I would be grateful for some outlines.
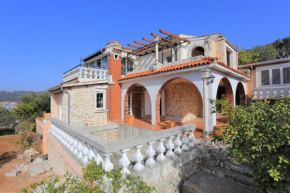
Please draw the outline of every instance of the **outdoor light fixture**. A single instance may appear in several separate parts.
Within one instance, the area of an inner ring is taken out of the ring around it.
[[[215,76],[211,74],[208,78],[206,83],[208,86],[211,82],[212,84],[215,78]]]

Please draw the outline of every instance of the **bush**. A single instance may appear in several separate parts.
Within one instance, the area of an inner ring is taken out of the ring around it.
[[[15,128],[15,133],[22,134],[29,133],[33,131],[35,127],[36,126],[32,123],[28,121],[21,121]]]
[[[289,181],[290,173],[290,127],[290,98],[284,98],[277,101],[273,106],[268,101],[252,103],[249,107],[239,107],[231,108],[229,126],[226,127],[226,131],[219,138],[226,143],[231,144],[232,148],[229,149],[229,155],[237,162],[245,163],[251,166],[253,170],[253,176],[259,192],[276,192],[283,191],[290,192],[290,185]]]
[[[21,99],[21,103],[19,104],[15,110],[15,114],[26,120],[33,122],[36,117],[38,117],[42,116],[43,112],[50,112],[50,95],[47,93],[31,93],[24,95]]]
[[[10,128],[12,124],[13,126],[14,122],[15,124],[16,118],[12,113],[11,115],[10,111],[5,108],[0,106],[0,128]]]
[[[103,171],[102,164],[97,165],[93,159],[83,170],[83,179],[75,178],[68,174],[62,177],[56,176],[48,181],[34,184],[22,191],[25,192],[32,192],[36,189],[41,190],[36,192],[42,192],[46,193],[53,192],[68,192],[97,193],[116,193],[124,186],[128,187],[126,192],[137,193],[154,193],[155,188],[149,186],[143,181],[141,177],[128,174],[124,180],[122,178],[121,169],[115,169],[110,172]],[[104,180],[104,176],[109,179],[110,183],[106,183]]]

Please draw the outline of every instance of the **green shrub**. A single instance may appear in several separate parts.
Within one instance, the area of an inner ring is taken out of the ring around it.
[[[28,121],[21,121],[15,128],[15,133],[22,134],[29,133],[33,131],[35,127],[35,124],[32,123]]]
[[[253,170],[253,176],[259,192],[277,192],[281,191],[290,192],[290,184],[289,180],[290,174],[290,123],[290,98],[283,98],[271,105],[268,101],[252,103],[249,107],[239,107],[231,108],[229,115],[230,116],[229,125],[219,138],[226,143],[231,144],[232,148],[229,149],[229,155],[237,162],[242,162],[251,166]]]
[[[156,187],[150,187],[144,182],[140,176],[134,176],[130,174],[127,174],[125,179],[122,179],[121,169],[115,169],[110,172],[103,171],[102,164],[97,165],[93,159],[83,170],[83,178],[81,179],[72,177],[69,173],[62,177],[55,176],[51,179],[45,182],[37,183],[32,185],[24,190],[22,192],[33,192],[36,188],[41,189],[43,193],[62,192],[72,192],[79,193],[77,192],[88,193],[116,193],[124,186],[128,187],[126,192],[137,193],[153,193]],[[111,183],[107,186],[109,184],[104,182],[104,176],[109,179]]]

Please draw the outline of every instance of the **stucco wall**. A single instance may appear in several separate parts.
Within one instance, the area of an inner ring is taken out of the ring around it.
[[[181,122],[189,121],[189,120],[202,116],[202,101],[201,96],[199,92],[195,86],[191,83],[182,82],[180,83],[172,83],[168,84],[165,88],[165,119]]]
[[[94,85],[89,85],[85,86],[81,86],[73,87],[67,90],[70,94],[70,124],[80,127],[99,125],[106,124],[107,120],[107,111],[100,112],[96,110],[95,106],[96,106],[95,100],[96,86]],[[67,122],[68,118],[68,109],[67,111],[68,105],[68,94],[64,94],[62,98],[62,121]]]

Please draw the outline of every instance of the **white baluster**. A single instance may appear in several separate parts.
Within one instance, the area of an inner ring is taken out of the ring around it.
[[[284,97],[284,92],[283,88],[280,92],[280,96],[283,97]]]
[[[83,147],[83,155],[82,162],[85,164],[89,162],[88,155],[89,155],[89,151],[86,144],[84,144]]]
[[[156,142],[152,141],[154,142],[150,142],[148,143],[148,147],[146,151],[147,152],[145,152],[148,157],[147,162],[146,160],[145,166],[151,168],[154,166],[155,162],[155,160],[153,158],[155,154],[155,152],[153,148],[153,144]]]
[[[83,153],[81,152],[83,152],[83,148],[84,148],[81,142],[79,140],[78,143],[78,155],[77,156],[81,161],[83,157]]]
[[[266,98],[270,98],[270,94],[269,89],[266,93]]]
[[[176,137],[176,139],[174,143],[175,146],[174,153],[181,154],[182,152],[181,148],[179,147],[183,144],[182,143],[180,140],[180,135],[182,134],[177,134]]]
[[[273,98],[276,98],[277,96],[277,91],[275,89],[273,92]]]
[[[259,94],[259,98],[263,98],[263,91],[260,91]]]
[[[174,136],[170,136],[166,145],[167,150],[166,157],[172,157],[174,154],[172,150],[174,149],[174,145],[172,141],[172,140]]]
[[[193,128],[188,129],[190,130],[190,134],[188,138],[189,143],[188,144],[189,149],[190,148],[194,148],[194,142],[195,138],[194,133],[195,129]]]
[[[181,150],[182,149],[184,151],[190,150],[189,149],[189,148],[187,144],[188,142],[187,135],[187,131],[183,133],[182,144]]]
[[[74,151],[74,138],[72,135],[70,138],[70,149],[69,149],[72,154]]]
[[[61,136],[60,134],[61,138],[60,140],[63,145],[65,142],[64,138],[65,134],[62,130],[60,130]]]
[[[130,172],[127,167],[130,165],[130,161],[127,156],[127,152],[131,149],[128,148],[126,149],[121,150],[122,156],[120,160],[119,159],[119,163],[122,167],[122,172],[121,170],[122,176],[122,178],[125,179],[126,175],[126,174],[130,174]]]
[[[133,172],[134,171],[137,173],[141,172],[144,168],[144,167],[141,162],[142,162],[143,158],[143,156],[141,152],[141,147],[142,149],[143,145],[139,145],[135,147],[136,149],[136,153],[134,155],[134,159],[136,162],[136,163],[133,168]]]
[[[253,98],[257,98],[257,93],[258,92],[254,91],[253,96]]]
[[[77,156],[78,154],[78,141],[75,137],[73,147],[74,147],[73,154]]]
[[[68,135],[67,132],[64,132],[64,138],[63,136],[64,142],[63,144],[66,149],[68,146],[68,142],[67,144],[68,137],[67,139]]]
[[[108,154],[103,154],[105,155],[105,159],[103,165],[102,166],[105,171],[110,172],[114,167],[110,159],[110,155],[111,157],[112,153],[106,153]]]
[[[164,138],[157,141],[159,142],[157,147],[156,149],[158,153],[158,155],[156,161],[160,163],[163,163],[166,159],[165,155],[164,157],[165,148],[163,144],[164,139],[165,140]]]

